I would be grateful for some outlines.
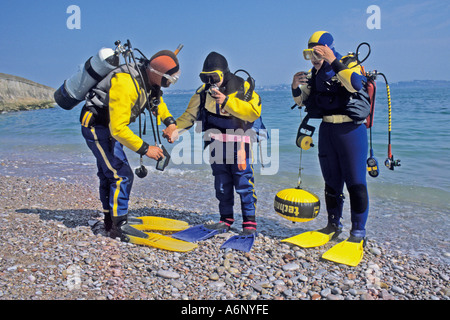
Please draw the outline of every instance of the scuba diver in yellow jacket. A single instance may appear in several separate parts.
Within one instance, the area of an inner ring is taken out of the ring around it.
[[[364,122],[370,111],[370,103],[360,98],[360,93],[367,79],[362,75],[360,66],[339,54],[335,49],[332,35],[325,31],[318,31],[311,36],[308,42],[308,49],[303,50],[304,58],[311,61],[313,67],[310,72],[310,77],[307,77],[308,72],[299,72],[294,75],[292,85],[293,98],[298,106],[305,106],[309,117],[322,119],[319,131],[319,159],[323,177],[325,181],[325,201],[328,214],[328,225],[322,229],[304,233],[296,237],[297,244],[304,247],[312,247],[322,245],[338,235],[343,230],[341,220],[344,202],[343,187],[345,182],[350,198],[351,223],[350,238],[338,244],[324,254],[322,258],[351,265],[357,265],[362,258],[366,232],[365,227],[369,211],[369,200],[366,179],[366,159],[368,150],[367,131]]]
[[[251,134],[255,121],[261,117],[261,99],[250,83],[230,72],[227,60],[220,53],[212,52],[205,59],[200,77],[203,84],[192,97],[185,112],[176,120],[178,130],[182,132],[192,127],[198,119],[204,132],[205,147],[209,144],[210,152],[210,160],[216,194],[219,203],[220,223],[197,226],[180,232],[171,236],[182,240],[196,241],[208,238],[218,233],[228,231],[234,222],[234,189],[240,195],[242,216],[243,237],[250,236],[252,242],[256,233],[256,225],[255,215],[257,199],[254,186],[254,175],[252,163]],[[166,134],[169,141],[176,139]]]
[[[163,158],[163,152],[159,147],[150,145],[129,128],[129,124],[135,121],[141,113],[145,111],[147,98],[160,102],[152,111],[158,113],[165,125],[168,132],[176,130],[176,123],[163,100],[161,87],[167,87],[176,82],[179,76],[179,63],[175,54],[167,49],[157,53],[144,63],[136,65],[122,65],[112,71],[95,86],[89,92],[80,116],[83,137],[96,158],[98,170],[97,174],[100,181],[99,194],[105,216],[104,219],[105,229],[113,238],[118,237],[125,241],[127,233],[145,239],[146,235],[127,224],[128,203],[134,177],[123,148],[124,146],[141,155],[157,160]]]

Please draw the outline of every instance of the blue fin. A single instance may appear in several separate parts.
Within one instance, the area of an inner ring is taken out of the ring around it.
[[[255,240],[257,234],[255,233],[251,233],[253,234],[245,235],[236,235],[229,238],[221,247],[221,249],[230,248],[246,252],[249,252],[251,249]]]
[[[190,242],[193,242],[205,240],[223,232],[225,232],[228,230],[213,229],[209,229],[207,228],[203,225],[197,225],[173,234],[172,235],[173,238]]]

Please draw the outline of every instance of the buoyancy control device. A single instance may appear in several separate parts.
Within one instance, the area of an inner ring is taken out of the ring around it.
[[[255,135],[255,139],[258,143],[262,141],[270,138],[267,130],[262,120],[262,116],[261,116],[256,120],[254,121],[252,127],[250,128],[254,131]],[[244,93],[243,100],[246,101],[250,101],[252,98],[253,93],[255,89],[256,85],[254,78],[246,71],[242,69],[239,69],[234,72],[234,76],[235,75],[240,72],[244,72],[247,76],[247,77],[246,81],[250,84],[249,88],[245,94]],[[264,167],[264,165],[262,162],[262,166]]]
[[[250,134],[251,141],[258,142],[269,139],[268,131],[263,122],[261,116],[253,122],[248,122],[232,117],[224,117],[209,114],[205,107],[206,97],[207,93],[211,94],[211,88],[214,88],[214,84],[204,84],[204,90],[199,91],[200,97],[200,111],[197,117],[197,121],[201,121],[202,126],[196,126],[196,132],[200,134],[200,131],[206,131],[211,128],[241,129],[245,132]],[[236,79],[240,79],[243,81],[242,85],[238,87],[236,97],[247,102],[252,99],[255,88],[255,80],[248,72],[242,69],[238,69],[232,74],[236,76]],[[246,80],[236,75],[238,72],[242,72],[246,74],[247,78]],[[244,81],[249,82],[249,87],[246,92],[245,89]],[[215,90],[223,90],[223,89],[216,86]],[[210,143],[206,140],[205,147]],[[223,121],[228,119],[229,123],[225,121]],[[251,131],[247,131],[249,128]]]

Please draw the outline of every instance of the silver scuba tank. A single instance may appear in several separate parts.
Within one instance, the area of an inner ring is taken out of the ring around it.
[[[85,97],[89,90],[105,77],[108,73],[119,66],[119,56],[115,54],[115,50],[108,48],[101,48],[98,53],[87,60],[83,67],[80,66],[79,71],[66,80],[64,82],[59,89],[55,91],[54,96],[56,103],[62,108],[69,111],[82,101],[85,100]]]

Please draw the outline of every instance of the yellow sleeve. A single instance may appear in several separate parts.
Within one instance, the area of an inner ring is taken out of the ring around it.
[[[127,73],[117,73],[111,80],[111,86],[109,94],[110,132],[114,139],[133,151],[137,152],[141,148],[144,143],[142,139],[134,133],[129,127],[132,107],[134,106],[138,98],[138,94],[133,83],[134,79]],[[140,86],[135,82],[138,87]]]
[[[223,107],[223,109],[232,115],[242,120],[246,121],[253,122],[261,116],[261,100],[258,94],[253,90],[252,97],[248,102],[240,99],[236,97],[237,92],[230,95],[228,95],[228,99]],[[248,82],[245,82],[245,91],[249,90],[249,86]]]
[[[158,114],[165,125],[168,126],[173,123],[175,122],[175,121],[166,104],[163,99],[163,97],[160,98],[160,103],[158,107]]]
[[[197,93],[192,96],[185,111],[181,116],[176,119],[177,127],[178,129],[183,130],[183,129],[187,130],[192,127],[195,121],[197,120],[200,109],[200,95],[198,90]]]
[[[354,62],[350,63],[347,68],[341,63],[337,62],[333,62],[332,66],[336,73],[338,78],[346,89],[351,93],[359,91],[362,87],[362,82],[364,78],[361,74],[361,68]]]

